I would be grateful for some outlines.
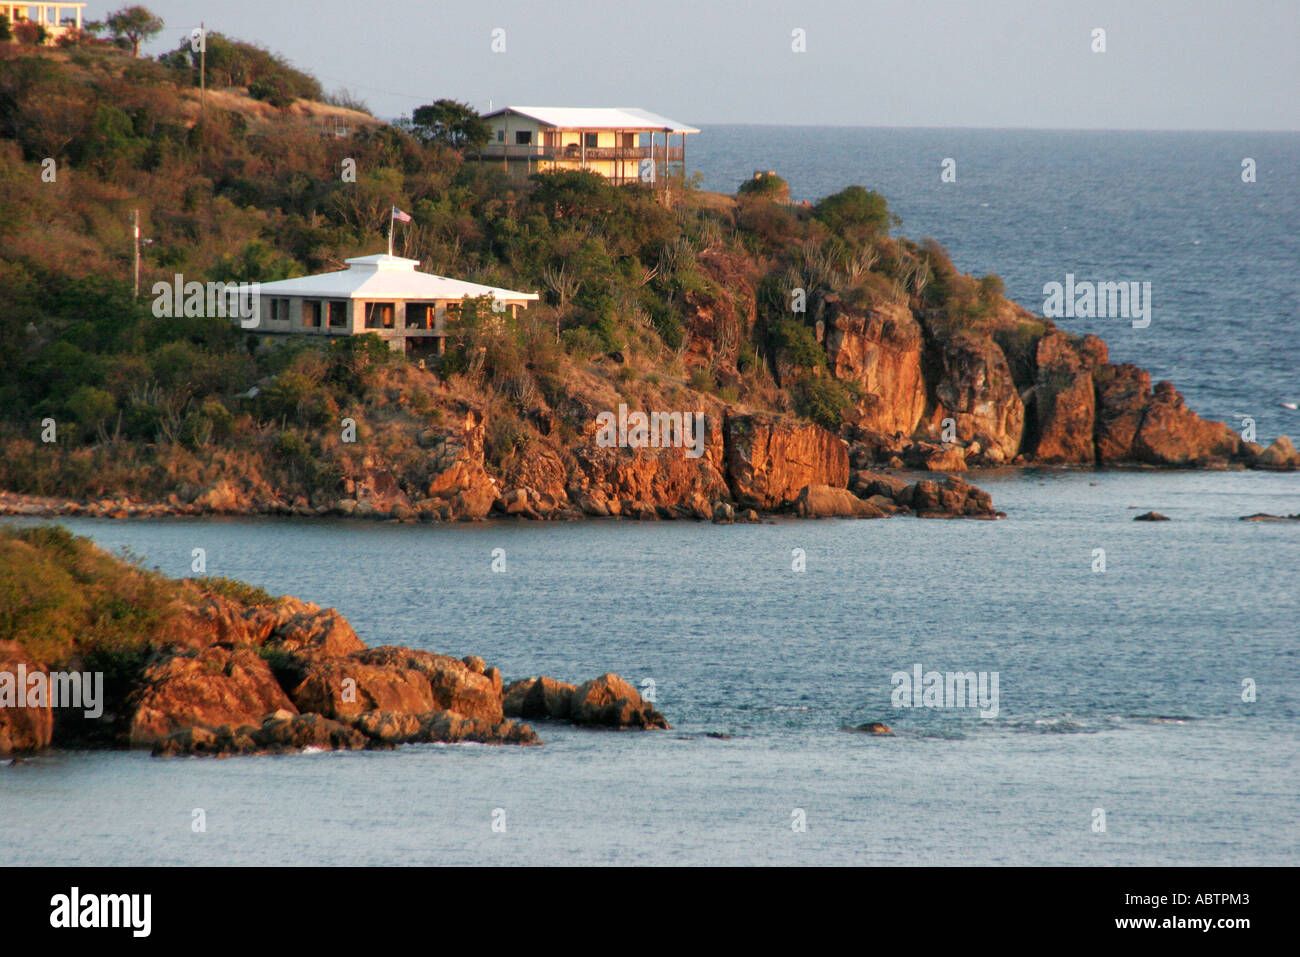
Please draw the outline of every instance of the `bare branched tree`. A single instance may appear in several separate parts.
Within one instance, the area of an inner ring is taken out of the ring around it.
[[[551,292],[557,297],[561,310],[566,309],[571,299],[581,290],[584,280],[565,262],[557,266],[549,265],[543,268],[541,276],[544,283]]]

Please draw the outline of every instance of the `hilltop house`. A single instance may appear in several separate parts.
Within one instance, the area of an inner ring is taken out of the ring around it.
[[[81,30],[85,2],[58,2],[20,3],[0,2],[0,17],[6,17],[11,27],[24,23],[30,23],[43,27],[46,34],[46,43],[51,44],[71,30]]]
[[[479,154],[481,161],[499,161],[509,171],[524,175],[536,172],[578,169],[596,171],[616,184],[641,181],[641,161],[652,161],[657,180],[685,171],[685,137],[700,130],[643,110],[631,108],[587,108],[509,107],[484,115],[492,130],[491,139]],[[680,136],[680,146],[669,145],[673,134]]]
[[[394,350],[413,355],[442,354],[445,341],[445,322],[456,318],[465,298],[491,297],[495,310],[515,316],[518,308],[538,299],[539,295],[486,286],[416,271],[419,261],[383,254],[347,259],[347,269],[291,279],[262,283],[257,287],[259,322],[253,331],[276,334],[302,334],[331,336],[376,333]]]

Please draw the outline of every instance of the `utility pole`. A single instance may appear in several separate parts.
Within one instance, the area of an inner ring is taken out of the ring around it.
[[[201,91],[201,113],[200,118],[201,142],[205,141],[206,137],[205,109],[206,99],[206,32],[205,23],[201,21],[200,30],[200,55],[201,65],[200,69]]]
[[[134,252],[133,279],[133,297],[139,299],[140,275],[140,248],[141,244],[140,239],[139,209],[132,209],[133,242]]]

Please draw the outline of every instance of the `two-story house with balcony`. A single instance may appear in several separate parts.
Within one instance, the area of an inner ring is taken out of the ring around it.
[[[0,17],[6,18],[11,28],[26,23],[44,28],[46,44],[53,44],[62,36],[73,30],[81,30],[83,25],[82,21],[85,2],[50,2],[26,3],[0,2]]]
[[[484,115],[492,130],[491,138],[479,155],[483,162],[498,162],[509,172],[527,175],[536,172],[581,169],[597,172],[616,184],[646,181],[643,170],[653,167],[656,182],[685,173],[686,136],[700,131],[673,120],[636,108],[572,108],[511,106]],[[643,167],[643,161],[649,161],[650,167]]]

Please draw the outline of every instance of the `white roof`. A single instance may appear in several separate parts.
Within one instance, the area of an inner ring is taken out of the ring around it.
[[[607,129],[633,131],[667,131],[675,133],[700,133],[697,129],[662,116],[637,108],[534,107],[524,106],[510,106],[485,115],[485,119],[511,112],[532,118],[545,125],[563,129]]]
[[[538,294],[519,292],[415,271],[420,261],[382,254],[346,259],[347,269],[297,278],[261,283],[258,290],[261,295],[379,300],[459,300],[466,296],[473,298],[487,296],[504,301],[521,301],[538,300]]]

